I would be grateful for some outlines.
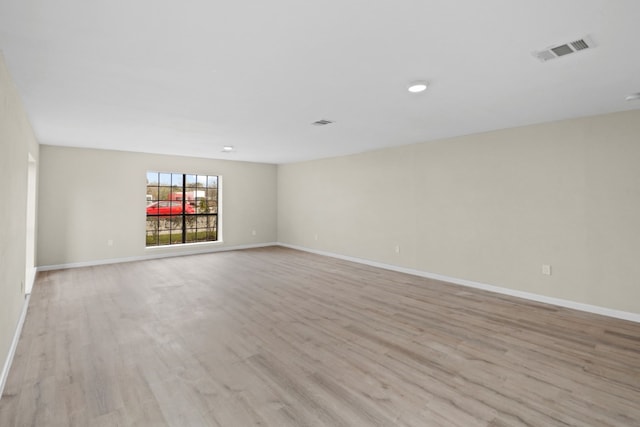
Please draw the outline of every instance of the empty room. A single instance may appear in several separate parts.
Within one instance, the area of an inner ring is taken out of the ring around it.
[[[640,58],[634,44],[640,41],[640,2],[628,0],[506,1],[326,1],[314,4],[287,0],[226,2],[1,0],[0,5],[0,259],[0,427],[17,426],[640,426]]]

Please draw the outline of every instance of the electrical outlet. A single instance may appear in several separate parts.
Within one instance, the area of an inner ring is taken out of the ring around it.
[[[395,245],[394,250],[396,254],[399,254],[400,252],[400,245]]]
[[[110,240],[107,240],[107,245],[109,246],[113,246],[114,242],[112,239],[108,239]]]
[[[315,232],[314,239],[315,240],[317,241],[318,239],[318,234],[316,233]]]
[[[551,275],[551,265],[542,264],[542,274],[545,275]]]
[[[253,230],[252,230],[251,234],[254,236],[256,236],[257,233],[255,229]]]

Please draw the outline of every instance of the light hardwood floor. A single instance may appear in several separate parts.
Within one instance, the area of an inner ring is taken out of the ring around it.
[[[10,426],[466,426],[640,426],[640,324],[583,313],[287,249],[276,247],[48,272],[38,275],[17,353],[0,406],[0,426]]]

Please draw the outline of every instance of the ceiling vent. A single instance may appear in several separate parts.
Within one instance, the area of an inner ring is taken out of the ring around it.
[[[596,46],[592,38],[588,36],[568,43],[553,46],[541,51],[534,51],[533,55],[541,61],[544,62],[560,57],[568,55],[585,50],[593,48]]]
[[[317,126],[322,126],[327,125],[333,123],[333,121],[322,119],[317,121],[316,121],[311,124]]]

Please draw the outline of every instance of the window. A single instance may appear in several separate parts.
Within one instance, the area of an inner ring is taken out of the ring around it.
[[[146,247],[213,241],[218,241],[218,176],[175,173],[147,172],[146,241]]]

